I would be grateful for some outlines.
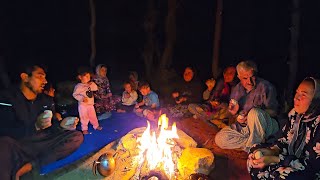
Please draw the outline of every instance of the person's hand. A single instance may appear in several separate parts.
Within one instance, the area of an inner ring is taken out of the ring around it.
[[[187,98],[186,97],[182,97],[181,96],[180,101],[183,102],[187,101]]]
[[[237,120],[240,124],[246,124],[247,120],[247,113],[242,111],[241,111],[237,117],[236,121]]]
[[[107,96],[108,97],[112,97],[112,93],[107,93],[106,97]]]
[[[135,107],[136,109],[139,108],[139,104],[135,104]]]
[[[137,113],[141,113],[143,110],[144,109],[138,108],[136,110]]]
[[[52,117],[52,111],[50,110],[46,110],[38,116],[35,125],[37,129],[45,129],[51,126],[53,124],[51,123]]]
[[[206,84],[209,91],[211,91],[214,87],[216,83],[216,80],[212,78],[213,79],[210,79],[206,80]]]
[[[179,97],[179,92],[173,92],[172,94],[172,98],[174,98],[175,100],[175,98]]]
[[[184,102],[188,99],[185,97],[180,97],[177,101],[176,99],[176,104],[179,104]]]
[[[266,148],[260,148],[258,149],[257,149],[253,152],[254,154],[258,151],[260,151],[263,155],[264,156],[274,156],[278,155],[276,151],[277,150]]]
[[[231,99],[229,103],[228,109],[231,114],[234,115],[239,111],[239,105],[237,101],[233,99]]]
[[[52,87],[50,87],[49,90],[45,91],[45,95],[46,94],[51,97],[54,97],[55,95],[55,89]]]
[[[267,166],[281,162],[280,161],[280,160],[278,156],[262,156],[261,158],[257,159],[253,159],[252,162],[252,168],[262,169]]]
[[[87,103],[88,102],[88,98],[86,97],[84,97],[83,100],[84,103]]]
[[[62,119],[62,118],[61,114],[56,112],[55,114],[55,118],[59,121],[63,120]]]
[[[213,108],[214,108],[220,105],[220,102],[216,100],[211,100],[213,101],[209,101],[209,102]]]

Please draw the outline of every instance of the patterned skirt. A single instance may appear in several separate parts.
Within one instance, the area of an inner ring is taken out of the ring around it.
[[[113,96],[103,99],[96,99],[95,105],[94,105],[95,107],[96,113],[100,113],[109,112],[115,110],[116,110],[117,104],[121,102],[121,96],[113,95]]]

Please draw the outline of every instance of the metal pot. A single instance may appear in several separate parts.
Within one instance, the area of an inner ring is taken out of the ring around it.
[[[99,174],[106,177],[113,173],[113,172],[115,168],[115,162],[114,155],[113,155],[109,153],[104,153],[106,154],[102,154],[98,159],[98,160],[93,162],[92,170],[95,176],[96,174],[97,176],[96,172],[98,169]]]

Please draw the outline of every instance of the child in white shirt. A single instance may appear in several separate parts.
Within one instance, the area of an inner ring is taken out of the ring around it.
[[[118,112],[132,112],[136,103],[137,97],[138,99],[138,95],[137,93],[133,88],[132,84],[128,81],[127,81],[123,84],[124,92],[122,94],[122,104],[118,106],[117,111]]]

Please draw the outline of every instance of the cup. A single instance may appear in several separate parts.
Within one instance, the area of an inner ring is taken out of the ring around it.
[[[45,110],[42,118],[44,119],[48,118],[52,118],[53,114],[51,110]]]
[[[43,113],[42,120],[47,119],[49,118],[50,120],[50,125],[49,126],[53,125],[51,124],[51,120],[53,116],[53,114],[51,110],[45,110]]]

